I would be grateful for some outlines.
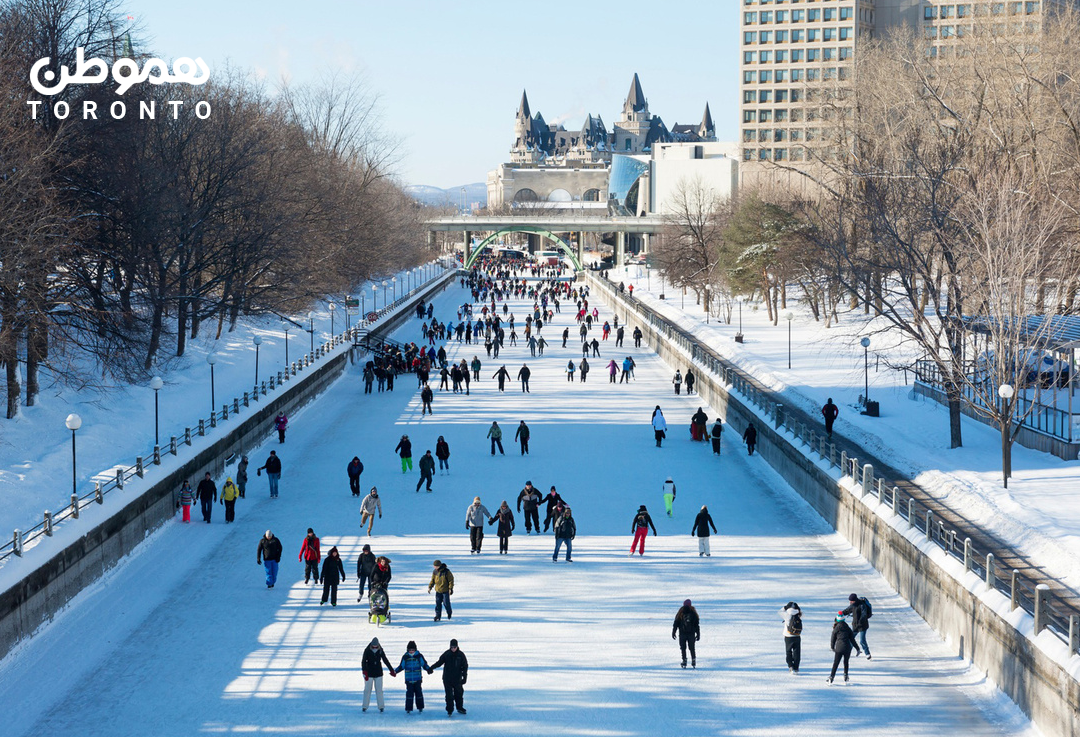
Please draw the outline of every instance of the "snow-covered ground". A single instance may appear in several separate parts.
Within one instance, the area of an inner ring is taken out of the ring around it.
[[[253,478],[234,525],[224,525],[220,506],[212,525],[170,523],[0,664],[0,703],[5,704],[5,735],[188,735],[200,733],[443,734],[692,735],[939,735],[1038,735],[1018,709],[953,651],[759,457],[748,458],[734,437],[726,438],[722,459],[690,440],[686,427],[699,399],[671,396],[669,368],[653,354],[604,343],[587,384],[565,382],[565,361],[580,356],[578,344],[552,340],[546,356],[532,360],[520,344],[500,356],[514,374],[524,360],[534,369],[529,395],[513,383],[501,394],[490,377],[497,367],[478,347],[450,344],[452,359],[480,354],[485,368],[469,397],[436,391],[433,417],[421,418],[416,383],[403,376],[393,393],[364,395],[356,368],[298,415],[283,447],[272,441],[253,455],[260,463],[269,449],[279,450],[285,466],[280,499],[269,501],[263,479]],[[439,674],[425,677],[427,711],[405,716],[402,678],[386,678],[388,712],[361,714],[360,653],[378,635],[395,666],[409,639],[433,662],[455,637],[471,662],[464,702],[470,713],[446,722]],[[499,556],[491,527],[481,557],[469,556],[464,510],[477,493],[490,510],[515,498],[527,479],[544,491],[554,484],[572,506],[578,527],[572,563],[551,563],[552,536],[526,536],[521,516],[507,556]],[[831,617],[854,590],[875,602],[869,639],[874,660],[852,658],[852,686],[826,685]],[[308,526],[342,551],[348,576],[338,607],[318,606],[319,590],[304,585],[297,551]],[[393,559],[392,624],[376,629],[355,599],[355,561],[364,542]],[[415,492],[416,471],[403,476],[393,448],[402,433],[410,434],[417,457],[444,434],[451,447],[451,475],[436,475],[433,493]],[[703,618],[697,670],[681,671],[670,631],[675,610],[689,596]],[[349,494],[344,466],[354,454],[365,462],[362,488],[380,487],[384,509],[371,538],[361,535],[357,500]],[[806,617],[801,676],[787,674],[778,609],[794,598]],[[453,619],[435,623],[427,585],[434,557],[447,562],[456,577]],[[267,591],[255,544],[268,527],[285,543],[279,586]],[[628,559],[631,517],[638,504],[648,504],[659,529],[643,558]],[[721,534],[712,538],[712,558],[700,559],[689,530],[699,506],[708,504]],[[632,385],[609,385],[601,364],[630,352],[639,365]],[[672,428],[663,448],[656,449],[647,420],[659,402]],[[493,419],[506,428],[506,456],[490,457],[485,432]],[[679,487],[672,520],[663,516],[660,486],[669,473]],[[522,418],[532,427],[531,455],[521,457],[511,431]],[[456,287],[435,300],[444,319],[466,295]],[[564,312],[544,333],[552,339],[572,317]],[[397,337],[416,340],[418,322],[411,322]]]
[[[852,438],[890,465],[906,473],[968,519],[1028,554],[1051,575],[1075,590],[1080,590],[1080,461],[1064,461],[1052,455],[1013,445],[1013,474],[1007,490],[1002,486],[1000,436],[996,429],[967,417],[963,419],[964,448],[949,449],[948,408],[912,393],[912,374],[890,370],[875,358],[878,350],[902,363],[905,347],[880,348],[884,336],[875,336],[869,355],[869,397],[880,402],[881,418],[860,416],[857,400],[864,390],[864,355],[858,339],[868,330],[868,319],[861,312],[844,314],[839,325],[828,329],[814,320],[808,308],[789,300],[789,310],[795,314],[791,332],[791,370],[788,366],[788,326],[784,318],[774,327],[763,309],[748,303],[742,307],[743,345],[733,341],[739,322],[737,306],[730,326],[713,317],[708,324],[692,293],[685,295],[667,285],[665,301],[657,299],[664,287],[655,273],[647,277],[644,267],[630,266],[622,272],[611,270],[611,281],[634,285],[634,295],[784,396],[786,401],[816,417],[830,396],[841,410],[834,432]]]
[[[35,407],[22,408],[17,419],[0,421],[0,536],[8,541],[14,528],[26,530],[41,522],[44,510],[55,511],[69,502],[71,491],[71,433],[65,426],[65,417],[74,411],[84,421],[77,433],[77,470],[80,495],[92,489],[93,478],[115,476],[106,472],[118,465],[133,466],[137,455],[150,456],[154,443],[154,390],[147,386],[116,385],[100,390],[75,391],[58,386],[44,388]],[[207,357],[212,351],[219,357],[214,367],[214,393],[218,412],[223,404],[254,388],[257,350],[251,339],[258,334],[263,341],[259,349],[259,381],[264,381],[287,366],[284,328],[288,327],[288,359],[295,362],[311,349],[310,322],[305,314],[294,318],[304,329],[273,316],[240,321],[236,330],[215,341],[213,326],[206,325],[199,339],[189,342],[186,354],[161,375],[165,383],[159,394],[160,443],[167,446],[170,435],[182,436],[184,427],[196,427],[199,418],[208,419],[211,411],[211,377]],[[331,315],[326,302],[313,306],[315,346],[330,338]],[[345,312],[339,303],[332,324],[338,334],[345,329]],[[397,275],[399,296],[402,284],[419,284],[419,278],[409,279],[406,272]],[[443,272],[441,267],[429,265],[426,272],[431,278]],[[365,290],[365,308],[372,309],[372,291]],[[385,304],[382,286],[378,288],[377,305]]]

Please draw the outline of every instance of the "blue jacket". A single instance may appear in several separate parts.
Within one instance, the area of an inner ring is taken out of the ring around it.
[[[423,655],[418,651],[411,655],[406,651],[401,660],[397,670],[404,673],[406,683],[412,683],[421,682],[423,671],[430,669]]]

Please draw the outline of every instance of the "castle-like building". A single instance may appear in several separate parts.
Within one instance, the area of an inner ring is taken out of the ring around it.
[[[620,116],[609,131],[600,116],[589,114],[580,130],[569,131],[562,124],[548,124],[540,112],[532,113],[526,93],[522,94],[514,125],[514,142],[510,150],[510,160],[488,174],[488,205],[496,208],[504,205],[546,202],[565,203],[595,203],[592,207],[606,207],[608,196],[608,175],[613,155],[648,155],[656,144],[675,143],[716,142],[715,129],[707,103],[700,124],[666,126],[660,117],[651,113],[637,74],[635,73]]]

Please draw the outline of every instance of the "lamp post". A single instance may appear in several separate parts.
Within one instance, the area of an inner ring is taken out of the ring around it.
[[[467,214],[466,199],[466,188],[462,186],[461,190],[462,198],[462,213],[463,215]]]
[[[788,369],[791,370],[791,331],[792,323],[794,316],[790,311],[786,313],[785,317],[788,323]]]
[[[334,335],[334,322],[336,307],[335,303],[331,302],[328,306],[330,312],[331,320],[331,337],[335,336]]]
[[[158,392],[163,386],[163,379],[159,376],[154,376],[150,382],[150,387],[154,390],[155,408],[155,446],[159,446],[159,411]]]
[[[216,411],[215,385],[214,366],[217,361],[217,357],[215,353],[210,353],[207,357],[207,362],[210,366],[211,382],[211,407],[212,411],[211,416],[213,417]]]
[[[388,283],[386,280],[382,280],[382,285],[384,296],[384,310],[388,304],[387,297],[387,293],[386,295]]]
[[[289,325],[286,323],[283,329],[285,336],[285,363],[286,369],[288,369],[289,363]]]
[[[361,299],[361,311],[359,325],[362,325],[366,318],[366,293],[362,289],[360,293]]]
[[[253,342],[255,346],[256,350],[255,372],[254,383],[257,392],[259,381],[258,379],[259,375],[259,352],[262,341],[262,337],[256,334],[253,338]]]
[[[1003,400],[1001,426],[1002,452],[1002,471],[1004,488],[1008,488],[1008,479],[1011,475],[1011,444],[1009,440],[1011,433],[1012,409],[1012,399],[1015,393],[1013,387],[1007,383],[999,385],[998,395]]]
[[[864,347],[864,394],[863,398],[864,402],[864,406],[869,403],[868,392],[868,348],[870,344],[870,340],[868,337],[864,337],[860,340],[860,344]]]
[[[81,426],[82,422],[81,417],[77,414],[73,413],[68,415],[65,421],[65,425],[72,432],[72,495],[77,494],[76,471],[76,432]]]
[[[309,311],[308,315],[309,321],[309,330],[308,330],[310,338],[310,352],[312,357],[314,358],[314,313]]]
[[[372,285],[373,297],[373,312],[377,312],[377,293],[378,287],[377,283]]]
[[[394,300],[396,303],[397,298],[396,291],[396,283],[397,279],[395,275],[394,277],[391,278],[391,282],[393,286],[393,294]]]

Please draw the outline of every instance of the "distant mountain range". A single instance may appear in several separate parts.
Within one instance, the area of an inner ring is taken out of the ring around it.
[[[485,182],[457,186],[445,189],[427,185],[407,185],[403,189],[415,199],[425,205],[439,207],[451,207],[459,209],[462,207],[462,188],[466,189],[465,200],[467,209],[487,207],[487,191]]]

